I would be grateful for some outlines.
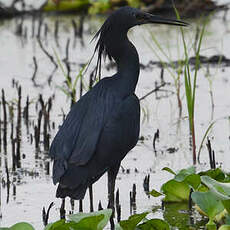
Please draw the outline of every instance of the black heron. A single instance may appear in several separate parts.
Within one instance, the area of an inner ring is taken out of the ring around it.
[[[55,137],[50,148],[50,156],[54,159],[53,172],[53,181],[55,185],[59,181],[56,196],[61,198],[70,197],[77,200],[84,198],[87,188],[95,182],[106,172],[108,172],[108,177],[109,207],[114,208],[114,194],[115,180],[122,160],[131,149],[136,145],[139,136],[140,120],[140,104],[135,92],[136,85],[138,81],[140,68],[138,54],[133,44],[128,40],[127,33],[129,29],[135,26],[150,23],[164,24],[180,26],[185,26],[188,24],[178,20],[166,19],[155,16],[130,7],[122,7],[111,14],[96,34],[94,38],[98,39],[94,53],[98,52],[98,56],[96,69],[96,73],[100,73],[102,56],[103,54],[116,62],[117,66],[117,73],[110,77],[106,77],[101,80],[77,102],[73,105],[70,111]]]

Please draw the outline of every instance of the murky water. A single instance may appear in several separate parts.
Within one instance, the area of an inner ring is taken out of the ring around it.
[[[1,208],[2,218],[0,222],[0,226],[9,226],[19,221],[28,221],[38,229],[42,229],[42,206],[47,207],[54,200],[55,206],[50,213],[50,222],[59,219],[60,200],[55,199],[55,191],[56,187],[52,184],[51,175],[52,164],[44,147],[44,141],[42,137],[38,149],[35,148],[34,127],[38,124],[39,108],[38,98],[41,93],[45,101],[54,95],[53,104],[50,114],[50,121],[55,123],[55,127],[50,129],[51,141],[63,119],[62,113],[68,113],[70,106],[70,101],[62,91],[56,86],[63,86],[65,79],[60,68],[54,73],[49,86],[48,79],[54,70],[54,66],[40,48],[35,36],[38,32],[39,19],[25,18],[21,27],[21,19],[0,22],[0,42],[1,46],[0,65],[0,88],[4,89],[7,103],[14,106],[14,121],[7,124],[7,146],[5,150],[1,141],[1,173],[3,181],[1,191]],[[169,167],[175,170],[192,165],[192,155],[189,149],[189,135],[185,96],[182,75],[181,86],[182,114],[180,118],[174,81],[166,69],[163,77],[168,84],[160,91],[147,97],[141,101],[142,113],[141,134],[143,138],[121,163],[126,172],[120,170],[115,188],[119,187],[122,219],[127,218],[130,214],[130,205],[129,194],[135,182],[137,188],[136,209],[137,213],[148,210],[160,205],[160,198],[150,198],[144,193],[143,182],[146,175],[150,174],[150,188],[160,189],[161,184],[172,177],[166,172],[160,170],[164,167]],[[228,119],[221,119],[229,116],[230,101],[228,96],[230,91],[229,78],[229,68],[221,65],[203,66],[198,73],[196,104],[195,110],[197,149],[209,124],[214,120],[218,120],[212,129],[209,135],[216,154],[216,162],[225,170],[230,171],[229,159],[229,146],[230,124]],[[78,36],[74,39],[74,31],[71,21],[75,20],[79,29],[80,17],[66,16],[50,16],[43,19],[40,36],[43,44],[47,51],[52,55],[56,52],[59,59],[63,60],[66,56],[66,44],[70,38],[69,53],[69,60],[71,67],[71,75],[73,79],[79,71],[82,64],[88,62],[93,53],[95,43],[89,43],[105,18],[100,17],[84,18],[82,37]],[[165,26],[143,26],[132,29],[129,34],[139,53],[141,62],[145,65],[152,61],[160,61],[149,47],[149,43],[154,45],[149,33],[153,33],[172,60],[183,58],[183,51],[182,42],[178,28]],[[212,17],[207,26],[201,51],[202,55],[208,56],[222,54],[229,58],[230,49],[229,42],[230,36],[229,13],[225,21],[223,20],[224,12],[220,12]],[[12,137],[16,137],[17,115],[17,105],[18,99],[16,87],[12,87],[13,78],[22,88],[22,109],[26,104],[26,98],[28,94],[30,100],[29,113],[29,123],[27,127],[22,119],[20,152],[21,158],[21,167],[13,172],[12,157],[11,123],[14,124]],[[201,218],[195,214],[189,218],[187,206],[181,207],[176,206],[174,211],[166,208],[164,214],[159,207],[151,216],[163,218],[167,220],[173,219],[172,214],[178,211],[182,221],[181,225],[170,223],[177,229],[188,229],[184,226],[199,224]],[[137,88],[136,93],[140,98],[155,88],[155,82],[160,83],[160,69],[154,65],[151,69],[142,69]],[[107,178],[105,174],[93,187],[94,191],[94,205],[96,210],[100,199],[104,208],[107,206]],[[188,42],[193,43],[196,29],[196,22],[192,22],[192,26],[185,29]],[[198,168],[209,168],[207,149],[203,148],[201,154],[201,164]],[[156,153],[153,149],[153,137],[158,128],[160,132],[160,137],[156,144]],[[31,79],[34,73],[34,66],[33,57],[36,57],[38,69],[35,80],[37,87]],[[88,77],[94,66],[94,61],[84,77],[84,82],[87,87],[89,79]],[[109,76],[116,70],[103,68],[102,76]],[[84,211],[89,211],[88,193],[83,205]],[[55,24],[59,20],[57,40],[54,38],[55,30]],[[210,90],[212,91],[214,99],[214,108],[212,109]],[[169,154],[168,148],[174,148],[178,151]],[[1,105],[0,118],[3,121],[3,110]],[[162,59],[166,60],[156,48],[155,49]],[[22,36],[16,34],[22,27]],[[2,139],[4,131],[2,123],[1,127]],[[7,176],[9,180],[9,190],[7,190]],[[67,207],[70,211],[70,205],[67,200]],[[78,209],[78,203],[76,203],[75,213]],[[76,95],[79,99],[79,89]],[[33,25],[35,29],[32,35]]]

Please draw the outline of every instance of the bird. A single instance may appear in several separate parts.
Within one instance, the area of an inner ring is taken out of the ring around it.
[[[129,29],[138,25],[149,24],[165,24],[179,26],[187,26],[188,24],[180,20],[172,19],[167,19],[147,13],[135,8],[124,6],[112,12],[95,35],[93,39],[97,40],[93,55],[97,54],[97,60],[95,70],[96,75],[101,75],[101,64],[103,56],[115,61],[117,68],[117,72],[111,76],[102,78],[86,93],[74,104],[53,140],[50,149],[49,154],[54,161],[53,166],[53,180],[54,184],[59,183],[56,193],[56,197],[61,198],[69,197],[76,200],[80,200],[84,198],[87,188],[97,181],[104,173],[108,172],[108,191],[109,207],[114,208],[114,194],[115,182],[121,162],[130,150],[134,148],[138,141],[140,128],[140,105],[139,100],[135,93],[136,86],[139,78],[140,68],[138,52],[135,47],[129,40],[127,34]]]

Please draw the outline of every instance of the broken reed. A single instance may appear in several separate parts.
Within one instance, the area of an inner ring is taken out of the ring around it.
[[[43,140],[44,150],[48,151],[50,143],[50,133],[49,135],[50,127],[50,112],[52,108],[52,104],[53,96],[49,97],[47,101],[45,102],[41,94],[40,93],[39,98],[37,103],[37,107],[39,103],[40,107],[41,107],[38,113],[37,125],[35,125],[34,129],[35,147],[37,149],[39,148],[41,137],[42,132],[41,131],[42,117],[43,119]]]

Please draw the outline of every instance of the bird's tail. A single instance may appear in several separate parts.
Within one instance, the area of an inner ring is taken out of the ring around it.
[[[69,197],[75,200],[80,200],[84,198],[87,188],[88,187],[87,184],[81,185],[76,188],[71,188],[65,187],[60,184],[59,183],[56,193],[56,197],[59,198],[64,198],[68,196]]]

